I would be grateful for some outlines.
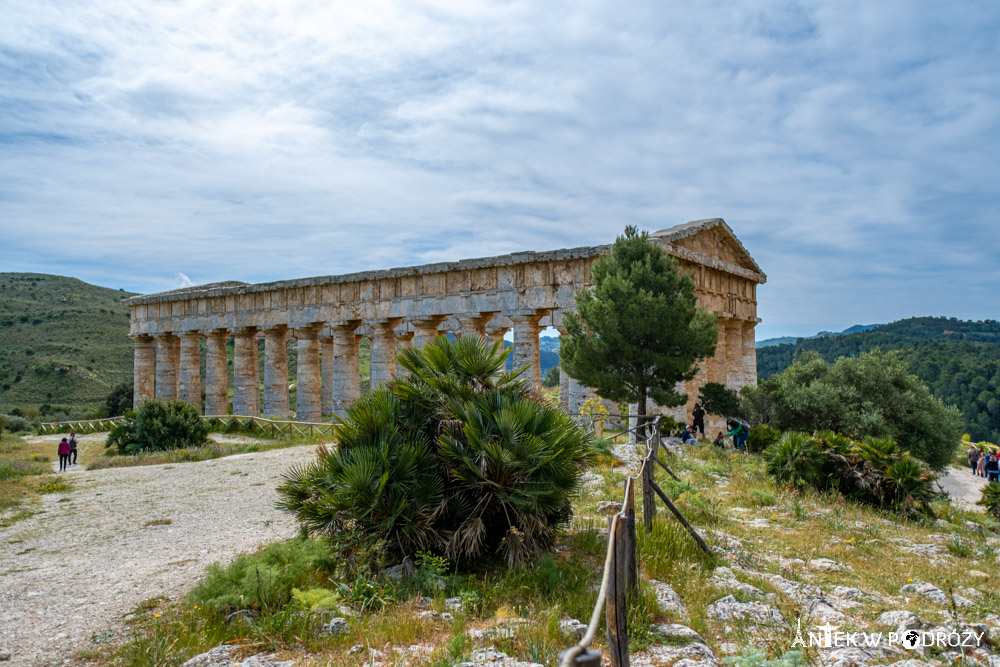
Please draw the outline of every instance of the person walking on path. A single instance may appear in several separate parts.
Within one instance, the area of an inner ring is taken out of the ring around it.
[[[977,474],[977,470],[979,459],[981,455],[977,447],[973,443],[967,453],[967,458],[970,464],[973,475]]]
[[[693,411],[692,430],[696,435],[700,429],[701,437],[705,437],[705,428],[704,423],[705,411],[699,403],[696,403]]]
[[[985,452],[981,452],[977,463],[976,472],[977,476],[984,477],[986,476],[985,467],[987,458],[987,454]]]
[[[78,445],[75,433],[71,433],[69,441],[71,458],[71,465],[77,465],[77,455]]]
[[[67,438],[63,437],[58,447],[59,463],[59,472],[63,472],[66,471],[70,458],[70,445]]]

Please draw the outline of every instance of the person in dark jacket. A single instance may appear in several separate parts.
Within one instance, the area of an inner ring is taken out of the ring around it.
[[[986,477],[989,482],[1000,481],[1000,459],[1000,451],[989,455],[985,467]]]
[[[78,444],[75,435],[76,434],[72,432],[69,440],[71,459],[71,464],[76,466],[77,460],[77,456]]]
[[[70,457],[70,445],[67,438],[63,437],[58,447],[59,465],[59,472],[63,472],[68,468]]]
[[[685,428],[680,437],[683,444],[688,445],[694,445],[698,444],[698,440],[693,434],[690,425],[686,425]]]
[[[696,403],[694,407],[692,424],[693,426],[693,431],[696,435],[700,431],[702,437],[705,437],[705,427],[704,425],[705,411],[699,403]]]

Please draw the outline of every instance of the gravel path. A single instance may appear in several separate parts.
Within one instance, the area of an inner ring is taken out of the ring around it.
[[[315,447],[306,446],[233,456],[204,462],[90,471],[74,469],[71,477],[74,488],[70,493],[43,496],[39,514],[0,530],[0,655],[11,653],[10,665],[50,665],[69,661],[77,650],[93,646],[90,639],[97,633],[123,630],[122,616],[147,599],[162,595],[175,600],[187,591],[208,565],[215,561],[227,562],[240,552],[251,551],[264,543],[293,536],[298,531],[291,517],[275,510],[276,488],[282,473],[292,464],[312,459]],[[161,525],[147,525],[153,520],[162,520]]]
[[[941,489],[948,493],[954,504],[958,507],[968,510],[982,512],[983,508],[975,504],[982,497],[982,489],[987,483],[986,479],[973,475],[969,467],[960,468],[953,466],[949,466],[946,471],[942,473],[937,482]]]

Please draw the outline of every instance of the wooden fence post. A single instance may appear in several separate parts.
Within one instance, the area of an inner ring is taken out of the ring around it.
[[[660,420],[658,416],[653,425],[653,434],[650,447],[643,466],[642,475],[643,519],[646,533],[651,533],[656,512],[656,498],[652,487],[655,481],[655,471],[654,462],[657,458],[660,441]]]
[[[626,562],[624,546],[627,534],[624,525],[624,515],[620,514],[612,518],[609,539],[614,539],[615,542],[609,565],[610,576],[608,581],[606,603],[606,618],[608,649],[612,667],[629,667],[627,616],[627,603]]]

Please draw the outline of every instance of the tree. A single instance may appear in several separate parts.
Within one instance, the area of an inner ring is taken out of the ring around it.
[[[778,429],[807,431],[828,430],[842,433],[856,440],[862,440],[867,436],[891,438],[936,470],[948,465],[962,434],[961,416],[956,408],[944,405],[917,377],[909,373],[900,353],[875,351],[855,358],[843,357],[830,365],[814,352],[804,353],[786,370],[754,387],[745,387],[741,394],[747,410]]]
[[[542,379],[542,385],[545,387],[554,387],[559,386],[560,378],[559,366],[552,366]]]
[[[209,440],[209,427],[195,407],[181,400],[174,400],[167,402],[156,400],[145,400],[136,410],[127,410],[122,420],[112,428],[106,441],[106,448],[116,447],[119,454],[135,454],[141,451],[155,451],[204,446]]]
[[[116,385],[108,396],[105,401],[105,413],[110,417],[124,415],[126,411],[133,408],[133,382],[127,382]]]
[[[315,462],[289,470],[279,488],[280,507],[293,513],[310,533],[324,535],[339,534],[346,530],[360,545],[385,544],[394,555],[412,559],[418,551],[434,551],[463,564],[498,555],[515,564],[535,558],[551,546],[556,533],[571,517],[571,501],[593,446],[583,428],[556,408],[531,398],[532,391],[514,372],[503,372],[506,355],[477,336],[465,336],[453,342],[442,336],[420,348],[403,350],[397,360],[410,373],[365,395],[347,410],[347,419],[335,427],[336,448],[321,448]]]
[[[706,413],[721,416],[743,416],[738,393],[722,384],[715,382],[705,384],[699,391],[699,401]]]
[[[592,289],[578,291],[576,295],[577,314],[569,314],[564,320],[567,332],[561,341],[561,365],[570,375],[587,386],[594,387],[603,398],[637,403],[640,434],[644,433],[644,420],[648,396],[664,407],[681,406],[688,398],[676,390],[677,383],[694,378],[695,362],[714,354],[718,335],[713,314],[697,306],[693,279],[679,271],[677,264],[665,251],[651,242],[646,231],[640,234],[635,226],[628,226],[616,240],[609,254],[597,259],[590,270]]]

